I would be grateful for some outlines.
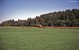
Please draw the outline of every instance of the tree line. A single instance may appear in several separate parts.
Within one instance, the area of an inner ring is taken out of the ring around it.
[[[58,27],[78,27],[79,25],[79,9],[70,9],[72,10],[68,9],[67,10],[55,12],[47,13],[48,14],[43,14],[39,16],[37,16],[33,19],[34,18],[29,18],[26,20],[19,20],[18,18],[18,21],[15,21],[14,19],[10,20],[12,19],[5,21],[3,21],[0,25],[3,26],[35,26],[39,25],[46,26],[51,26],[55,27],[53,26]]]

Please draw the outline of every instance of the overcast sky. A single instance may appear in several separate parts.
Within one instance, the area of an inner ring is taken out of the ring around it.
[[[36,16],[40,16],[38,15],[51,12],[62,10],[70,9],[77,8],[78,10],[79,6],[79,0],[0,0],[0,22],[11,19],[16,19],[14,20],[21,19],[26,19],[30,17],[33,18]]]

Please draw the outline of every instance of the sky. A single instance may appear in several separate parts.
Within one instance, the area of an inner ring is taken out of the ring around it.
[[[56,11],[62,11],[63,10],[76,8],[79,9],[79,0],[0,0],[0,22],[5,21],[11,19],[19,20],[18,19],[24,20],[31,17],[32,18],[33,18],[42,14]]]

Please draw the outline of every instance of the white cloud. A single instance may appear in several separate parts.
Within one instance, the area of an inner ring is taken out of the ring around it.
[[[73,0],[71,0],[67,2],[76,3],[79,1]]]

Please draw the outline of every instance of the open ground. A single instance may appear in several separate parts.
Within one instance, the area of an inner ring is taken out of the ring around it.
[[[33,28],[27,27],[0,27],[0,50],[79,50],[79,29],[73,28],[67,29],[65,28],[66,29],[62,28],[63,29],[57,28],[41,28],[31,27]]]

